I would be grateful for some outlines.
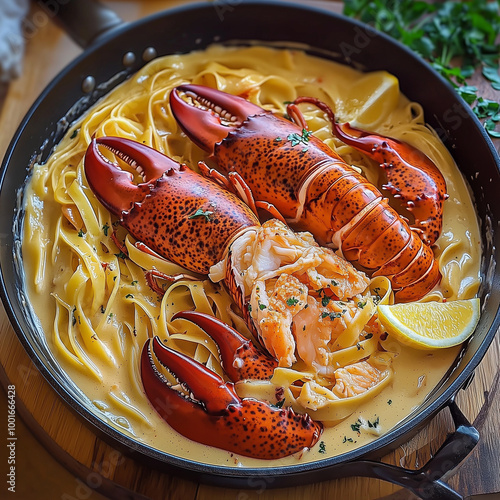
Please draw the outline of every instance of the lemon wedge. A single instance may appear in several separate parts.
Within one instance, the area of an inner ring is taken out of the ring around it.
[[[378,306],[378,316],[379,320],[388,333],[403,344],[420,349],[433,349],[451,347],[463,343],[474,331],[480,318],[480,302],[478,298],[445,302],[433,302],[411,303]]]
[[[353,116],[347,116],[346,119],[350,122],[352,126],[372,130],[379,126],[384,117],[387,117],[397,106],[400,98],[399,83],[398,79],[392,75],[384,71],[378,71],[367,74],[356,83],[350,90],[347,98],[349,102],[349,108],[355,110]],[[360,100],[360,96],[366,96],[365,100]]]

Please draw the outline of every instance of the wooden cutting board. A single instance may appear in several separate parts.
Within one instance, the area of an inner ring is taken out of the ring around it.
[[[17,339],[1,306],[0,308],[0,377],[4,387],[14,384],[16,392],[15,447],[16,491],[18,498],[35,498],[39,500],[59,498],[66,500],[83,499],[99,500],[104,498],[157,499],[161,498],[194,500],[221,499],[288,499],[303,500],[311,498],[367,500],[380,498],[409,499],[412,495],[386,482],[361,478],[347,478],[307,486],[276,490],[236,490],[212,487],[181,479],[151,469],[112,448],[96,436],[57,396],[32,363]],[[498,334],[468,388],[458,394],[457,401],[462,411],[481,433],[481,440],[469,457],[449,481],[452,487],[463,494],[500,492],[500,440],[497,430],[500,426],[500,342]],[[48,15],[33,9],[28,18],[35,27],[28,40],[23,75],[9,86],[0,90],[0,153],[2,157],[15,130],[31,104],[49,81],[81,51],[70,39],[51,23]],[[410,468],[421,467],[439,447],[453,427],[446,409],[412,440],[383,459],[387,462]],[[146,2],[137,1],[107,2],[123,19],[130,21],[178,4],[183,1],[150,0]],[[5,422],[7,413],[7,395],[1,398],[0,420]],[[325,2],[326,7],[341,13],[342,3]],[[8,498],[8,482],[0,486],[0,498]],[[7,471],[8,449],[2,464]],[[239,2],[224,0],[229,8]],[[500,150],[500,140],[495,145]],[[485,85],[478,81],[478,87]]]

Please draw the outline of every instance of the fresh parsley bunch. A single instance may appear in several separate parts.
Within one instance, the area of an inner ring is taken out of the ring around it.
[[[484,125],[490,136],[500,138],[500,132],[494,129],[500,120],[500,103],[477,95],[478,88],[467,84],[467,79],[472,76],[477,68],[481,68],[482,74],[495,90],[500,90],[499,62],[500,54],[500,45],[497,40],[500,33],[500,6],[498,0],[445,1],[433,3],[417,0],[344,0],[344,14],[358,19],[393,37],[403,43],[429,61],[435,69],[455,87],[457,91],[473,109],[478,117],[485,120]]]

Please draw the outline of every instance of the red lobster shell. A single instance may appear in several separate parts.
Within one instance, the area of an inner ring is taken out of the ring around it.
[[[222,260],[232,241],[241,233],[260,224],[253,213],[238,197],[220,188],[217,184],[145,145],[117,137],[106,137],[92,140],[85,157],[85,171],[89,185],[100,202],[112,213],[120,218],[120,222],[131,234],[156,253],[177,263],[194,272],[207,274],[211,266]],[[277,408],[266,402],[238,397],[232,382],[226,382],[215,373],[196,361],[164,345],[156,337],[145,344],[141,359],[141,374],[146,395],[159,414],[176,430],[190,439],[240,454],[263,459],[280,458],[315,446],[324,427],[306,415],[297,414],[290,408]],[[219,346],[222,363],[228,377],[235,381],[245,378],[270,378],[278,362],[257,349],[237,332],[213,317],[185,310],[173,317],[193,321],[208,332]],[[99,151],[99,146],[107,148],[142,175],[142,183],[134,184],[132,174],[107,161]],[[158,369],[154,358],[188,388],[187,395],[170,387]]]
[[[327,112],[332,120],[334,133],[350,144],[360,148],[380,162],[387,172],[388,180],[386,187],[402,200],[415,215],[415,223],[411,228],[376,187],[306,129],[261,108],[242,98],[200,85],[181,85],[173,90],[170,96],[171,109],[182,129],[198,146],[207,151],[226,174],[237,174],[239,182],[249,186],[254,200],[272,203],[294,229],[310,231],[321,244],[336,244],[347,260],[373,276],[383,275],[390,278],[397,300],[402,302],[421,299],[440,281],[441,277],[431,246],[440,234],[442,222],[442,205],[447,196],[444,178],[432,161],[419,151],[409,145],[389,138],[367,133],[348,126],[335,124],[333,114],[325,104],[310,98],[300,98],[288,108],[290,114],[300,118],[296,105],[301,102],[313,102]]]

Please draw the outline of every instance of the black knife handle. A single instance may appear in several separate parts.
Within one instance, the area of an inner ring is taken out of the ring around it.
[[[380,479],[402,486],[424,500],[464,500],[462,496],[441,480],[443,476],[458,466],[469,454],[479,441],[479,431],[469,423],[452,398],[448,403],[455,427],[455,432],[448,436],[444,443],[430,460],[421,468],[417,470],[411,470],[380,462],[366,461],[359,461],[357,473],[362,476]]]
[[[123,24],[123,21],[115,12],[96,0],[36,0],[36,4],[52,19],[59,24],[76,43],[83,48],[88,47],[102,35],[116,27]]]

